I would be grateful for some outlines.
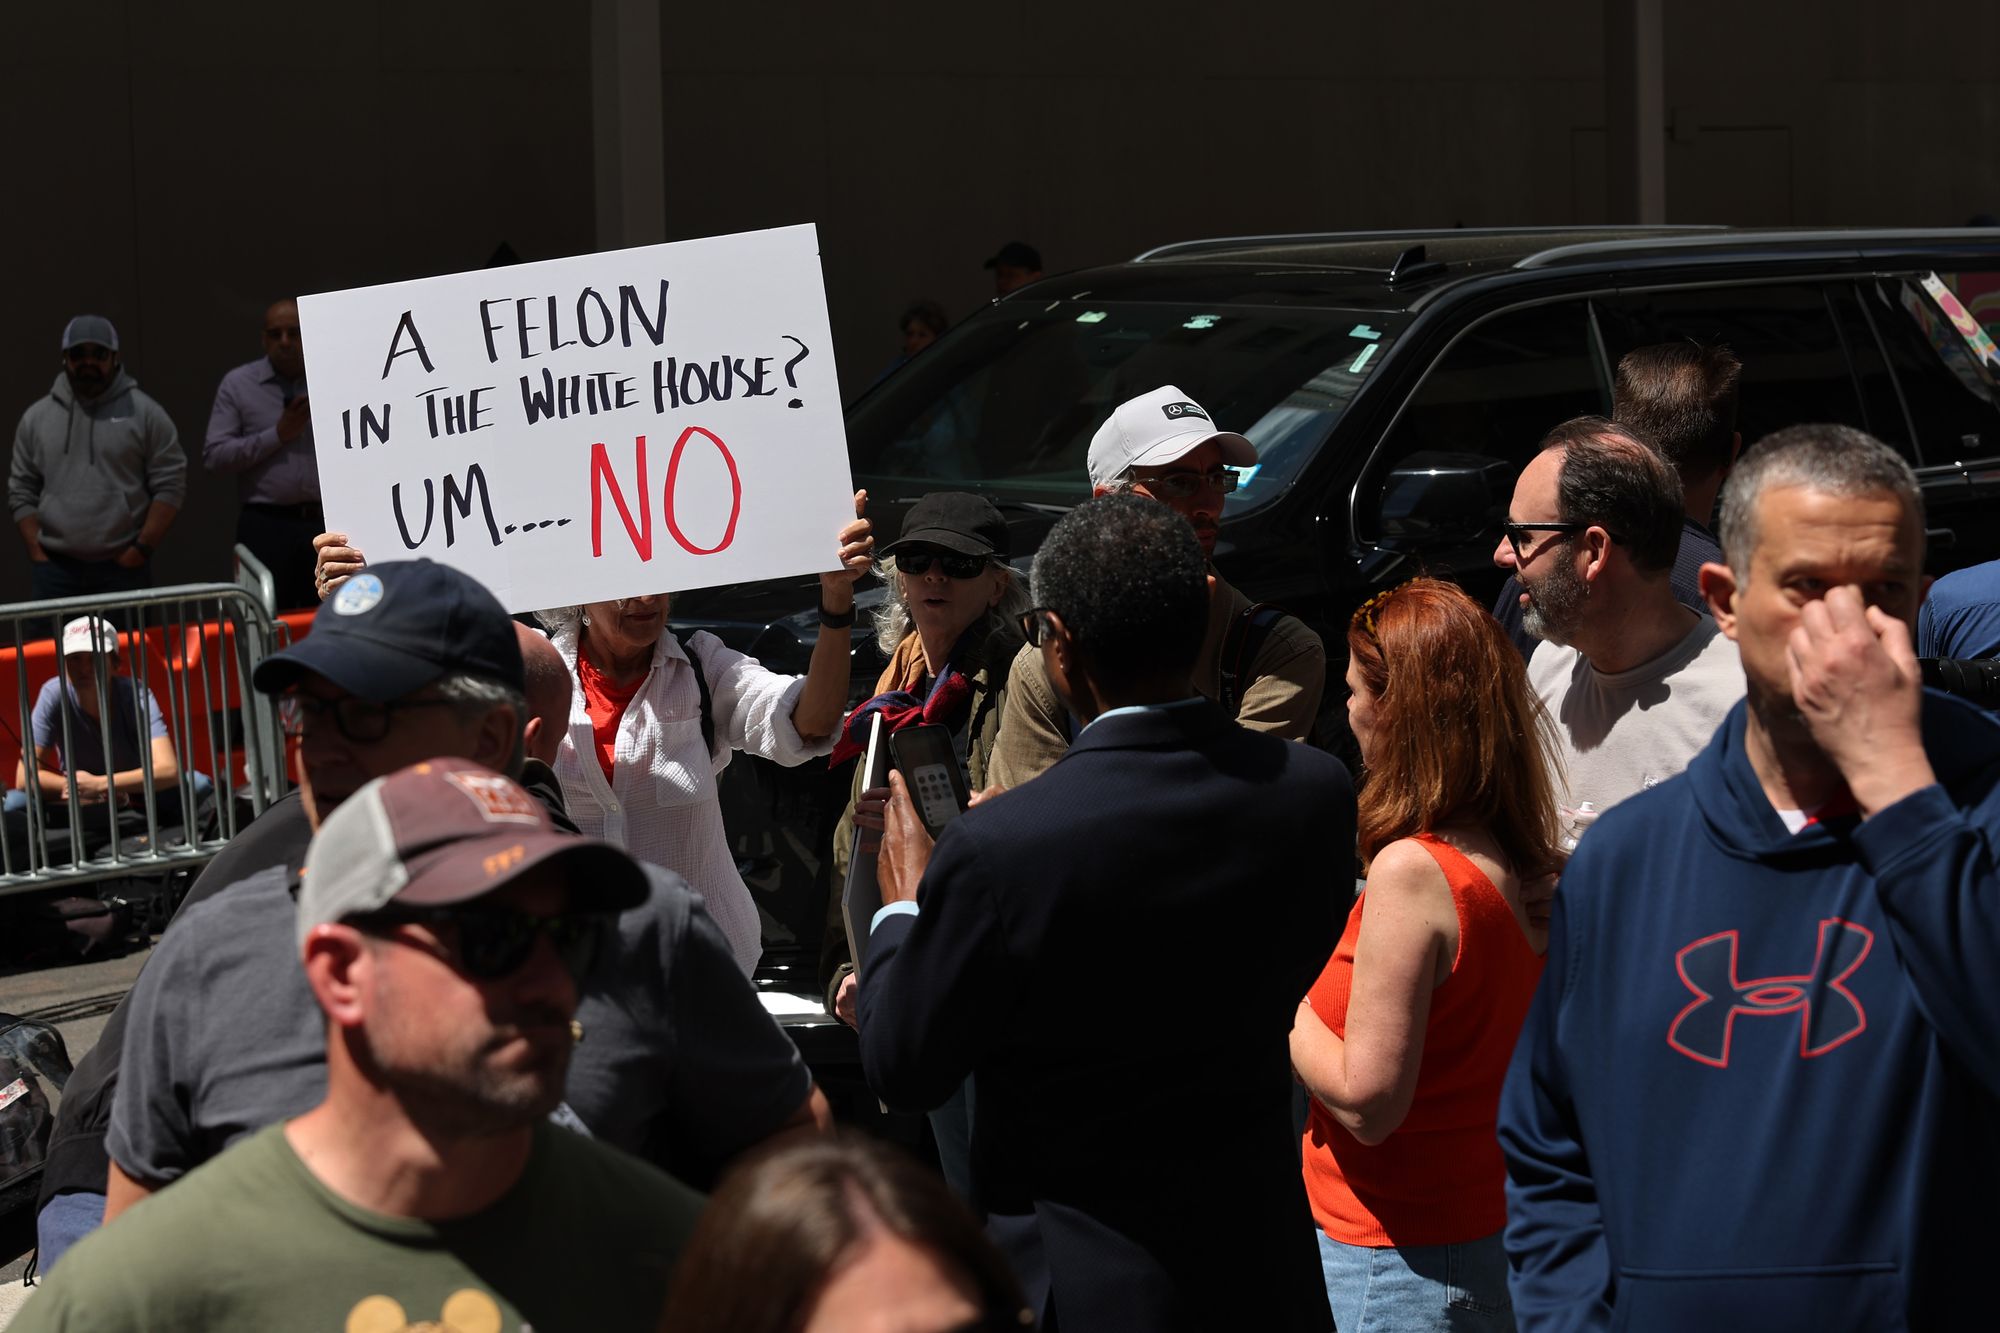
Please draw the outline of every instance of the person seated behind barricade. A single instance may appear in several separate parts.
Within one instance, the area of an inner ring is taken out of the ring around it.
[[[1033,1321],[1015,1276],[974,1218],[926,1171],[892,1147],[856,1134],[777,1148],[732,1173],[710,1201],[690,1240],[667,1302],[661,1333],[832,1333],[836,1330],[894,1328],[904,1333],[937,1333],[1029,1326]]]
[[[704,1201],[690,1188],[600,1140],[550,1124],[573,1056],[580,980],[617,914],[648,898],[648,874],[618,847],[560,833],[532,797],[502,774],[469,761],[444,758],[419,762],[365,784],[328,816],[313,839],[290,927],[292,961],[315,1002],[325,1057],[323,1096],[301,1115],[265,1127],[75,1248],[13,1325],[19,1330],[402,1330],[406,1328],[652,1330],[676,1261]]]
[[[1014,655],[1023,643],[1016,621],[1029,606],[1026,594],[1007,563],[1010,536],[1002,514],[984,497],[962,492],[933,492],[912,505],[898,540],[886,548],[879,568],[889,593],[876,614],[876,642],[891,660],[877,682],[875,695],[852,712],[830,760],[834,764],[862,755],[876,714],[890,733],[917,724],[949,727],[970,791],[984,788]],[[820,969],[827,982],[828,1008],[851,1026],[855,1021],[855,974],[842,915],[841,896],[852,855],[875,856],[888,789],[861,790],[864,775],[857,764],[854,794],[835,831],[832,879]],[[962,1094],[930,1115],[948,1181],[963,1195],[968,1188],[969,1112]]]
[[[31,723],[35,769],[32,777],[45,803],[67,802],[72,779],[79,805],[115,804],[143,809],[146,758],[150,758],[157,821],[163,826],[189,823],[182,799],[178,756],[155,695],[126,673],[117,629],[106,619],[84,616],[66,623],[61,640],[67,690],[61,674],[44,683],[33,706]],[[5,809],[10,812],[27,808],[30,777],[25,756],[17,767],[14,790],[6,792]],[[207,775],[192,770],[186,775],[198,811],[214,788]],[[142,756],[139,739],[142,728],[149,739],[148,753]],[[104,669],[103,693],[98,692],[100,663]],[[107,702],[111,711],[108,725],[102,711]]]
[[[790,767],[830,750],[847,700],[854,583],[869,568],[874,542],[862,491],[854,496],[856,518],[837,534],[839,570],[820,574],[820,630],[805,676],[776,674],[703,631],[682,638],[668,631],[669,594],[634,597],[539,612],[575,680],[568,727],[555,763],[569,813],[585,834],[618,842],[637,856],[680,873],[703,899],[746,975],[753,971],[762,949],[758,910],[739,874],[724,828],[715,780],[737,749]],[[363,558],[339,533],[315,538],[321,597],[363,566]]]
[[[1541,971],[1547,924],[1523,896],[1556,862],[1557,821],[1551,776],[1554,745],[1519,656],[1496,621],[1455,585],[1421,577],[1374,597],[1354,614],[1349,630],[1349,720],[1364,762],[1357,837],[1368,877],[1335,953],[1297,1013],[1291,1040],[1294,1068],[1313,1099],[1301,1154],[1336,1328],[1512,1329],[1501,1231],[1505,1220],[1496,1120],[1498,1090]]]

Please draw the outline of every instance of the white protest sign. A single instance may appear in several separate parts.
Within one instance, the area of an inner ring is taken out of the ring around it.
[[[852,493],[815,228],[805,225],[416,280],[301,298],[301,337],[308,351],[312,420],[326,520],[373,562],[430,557],[481,580],[511,612],[837,569],[837,530],[853,518]]]

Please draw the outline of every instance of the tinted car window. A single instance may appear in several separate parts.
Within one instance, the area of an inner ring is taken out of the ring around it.
[[[1879,333],[1915,429],[1924,462],[1935,464],[2000,453],[2000,410],[1995,407],[1995,384],[1991,368],[1972,353],[1967,343],[1915,280],[1892,278],[1864,283],[1860,295]]]
[[[1229,499],[1226,514],[1249,510],[1274,497],[1331,431],[1333,423],[1403,327],[1403,318],[1374,312],[1185,306],[1161,303],[1092,303],[1087,300],[993,306],[951,332],[855,406],[848,419],[849,449],[859,483],[917,483],[925,489],[954,484],[1033,501],[1070,504],[1087,495],[1086,453],[1091,437],[1121,401],[1169,383],[1179,387],[1210,411],[1218,427],[1246,434],[1260,449],[1260,462]]]
[[[1916,466],[1924,461],[1910,430],[1901,392],[1884,356],[1876,328],[1864,310],[1861,292],[1843,285],[1826,290],[1859,389],[1863,429],[1898,450]]]
[[[1605,343],[1613,362],[1636,347],[1686,339],[1728,345],[1743,364],[1738,425],[1746,446],[1779,428],[1803,422],[1834,422],[1867,428],[1861,397],[1823,284],[1791,284],[1628,293],[1600,302],[1599,312]]]
[[[1358,534],[1364,542],[1379,539],[1383,487],[1390,471],[1418,455],[1479,455],[1506,461],[1508,478],[1519,472],[1550,428],[1574,416],[1609,411],[1609,398],[1592,340],[1588,308],[1582,301],[1567,301],[1507,312],[1484,321],[1454,343],[1422,380],[1371,463],[1362,482],[1356,514]],[[1491,551],[1469,549],[1436,557],[1432,567],[1477,568]]]

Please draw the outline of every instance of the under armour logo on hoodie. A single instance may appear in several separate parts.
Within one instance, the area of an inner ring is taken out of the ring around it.
[[[1743,980],[1737,974],[1739,931],[1731,930],[1704,937],[1677,951],[1676,966],[1683,984],[1697,997],[1674,1018],[1667,1037],[1669,1046],[1693,1060],[1719,1069],[1728,1067],[1734,1020],[1740,1016],[1769,1017],[1799,1014],[1801,1059],[1820,1056],[1864,1032],[1867,1018],[1860,1002],[1844,984],[1860,967],[1872,948],[1873,932],[1837,917],[1819,922],[1817,951],[1809,973]]]

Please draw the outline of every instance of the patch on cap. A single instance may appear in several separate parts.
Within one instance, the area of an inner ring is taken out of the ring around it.
[[[347,616],[364,614],[381,602],[384,594],[383,584],[378,576],[366,572],[352,577],[336,592],[332,608],[336,614]]]
[[[515,822],[538,825],[540,821],[534,800],[518,785],[502,776],[451,770],[443,775],[470,799],[488,822]]]
[[[1188,417],[1193,417],[1212,422],[1208,414],[1195,403],[1188,401],[1180,401],[1165,404],[1161,407],[1164,414],[1169,420],[1177,420]]]

